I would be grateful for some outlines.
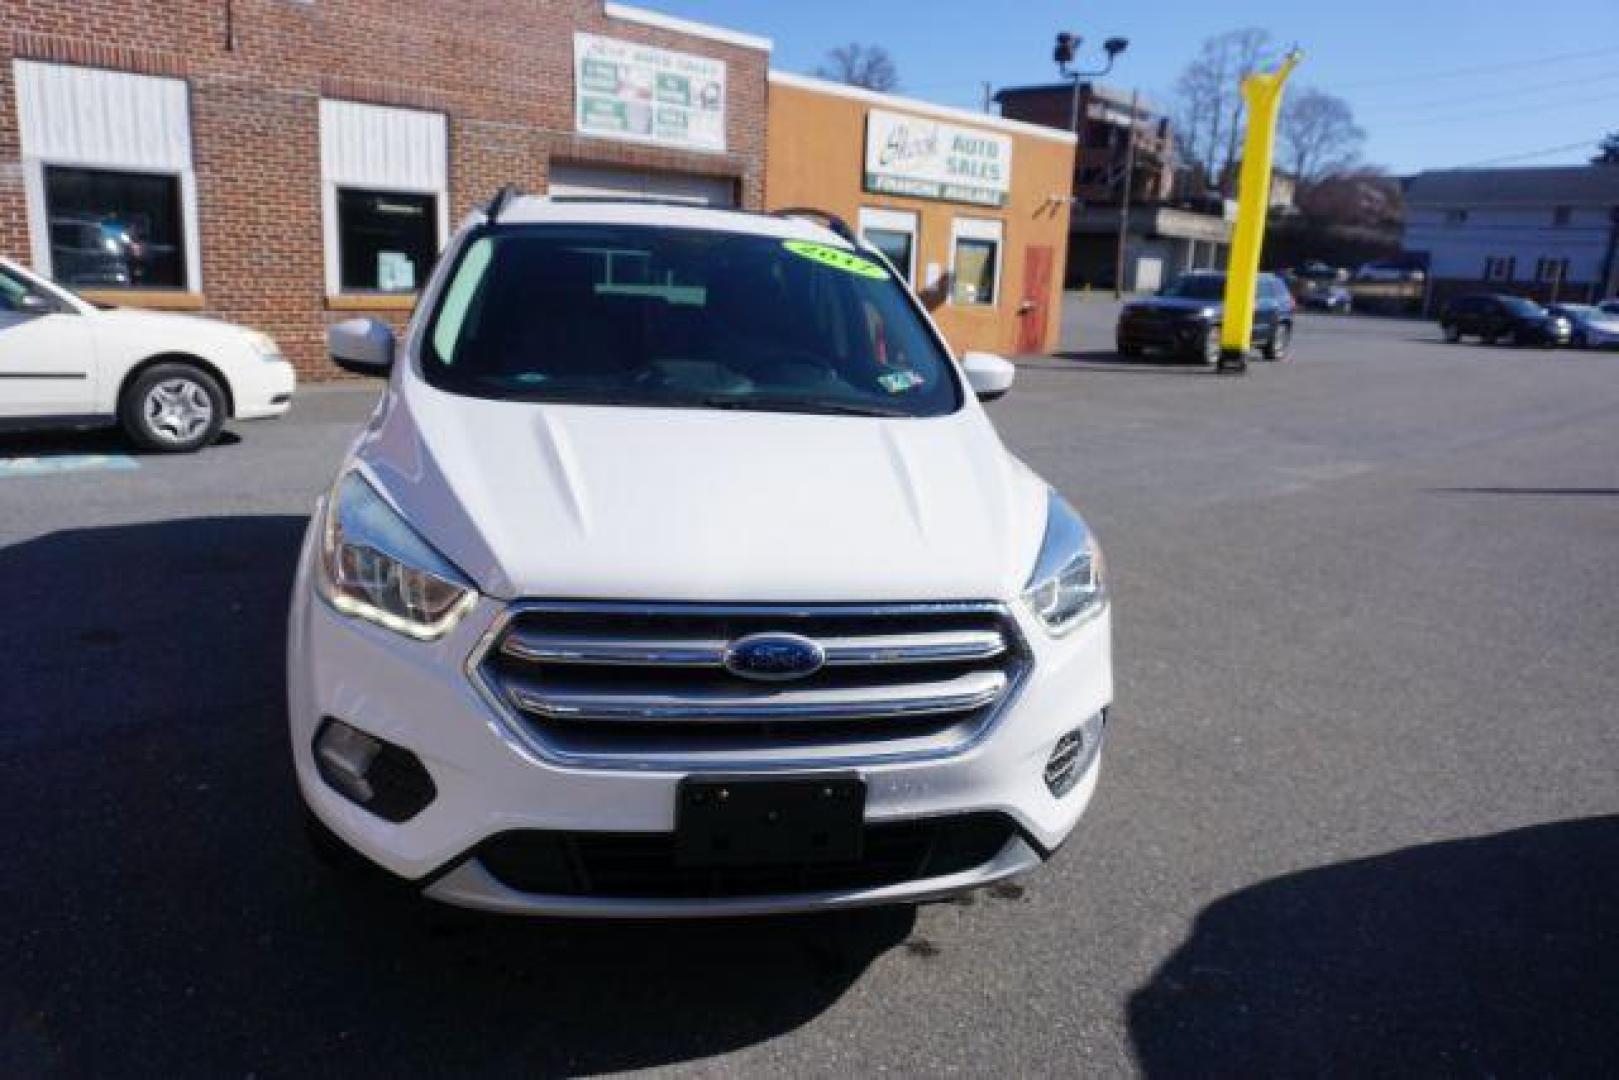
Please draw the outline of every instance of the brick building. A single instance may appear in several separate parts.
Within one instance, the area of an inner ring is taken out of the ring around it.
[[[211,314],[269,331],[306,376],[327,377],[323,325],[362,310],[400,322],[453,224],[505,182],[538,192],[630,192],[760,208],[763,197],[769,41],[600,0],[0,0],[0,251],[100,301]]]

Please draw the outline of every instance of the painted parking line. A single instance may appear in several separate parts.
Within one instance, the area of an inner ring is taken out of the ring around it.
[[[0,479],[51,475],[63,473],[95,471],[127,471],[139,469],[139,465],[131,456],[122,454],[85,454],[81,455],[63,455],[0,457]]]

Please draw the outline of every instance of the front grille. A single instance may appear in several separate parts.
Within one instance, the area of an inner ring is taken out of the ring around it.
[[[944,876],[976,868],[992,861],[1018,833],[1009,819],[999,814],[974,814],[864,826],[861,857],[841,863],[695,868],[678,864],[673,834],[568,833],[525,830],[502,833],[481,846],[476,857],[494,877],[509,888],[530,894],[614,898],[659,899],[773,896],[880,887]]]
[[[999,605],[978,603],[868,606],[735,606],[537,603],[522,605],[490,638],[475,663],[475,676],[522,736],[544,755],[572,763],[623,768],[670,768],[802,766],[940,755],[957,751],[980,735],[1019,686],[1028,666],[1027,653],[1010,617]],[[787,632],[816,641],[825,654],[825,665],[811,676],[782,682],[757,682],[733,673],[725,664],[728,645],[750,635]]]

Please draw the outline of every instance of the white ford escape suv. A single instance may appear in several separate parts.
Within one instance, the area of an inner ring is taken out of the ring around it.
[[[958,367],[924,309],[886,262],[838,222],[642,203],[531,198],[505,192],[460,230],[430,279],[402,343],[382,324],[360,319],[332,329],[330,350],[343,367],[388,375],[389,387],[307,530],[289,621],[291,747],[316,840],[329,851],[338,840],[436,900],[491,910],[599,916],[689,916],[833,908],[944,897],[1030,869],[1062,843],[1092,795],[1111,686],[1108,603],[1099,549],[1077,513],[1005,449],[978,402],[1010,388],[1010,364],[970,352]]]

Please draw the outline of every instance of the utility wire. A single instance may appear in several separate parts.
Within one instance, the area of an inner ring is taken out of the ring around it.
[[[1376,113],[1397,111],[1403,113],[1425,111],[1429,109],[1470,104],[1474,102],[1504,99],[1515,99],[1525,95],[1553,89],[1564,89],[1574,86],[1586,86],[1592,83],[1619,79],[1619,71],[1610,71],[1577,79],[1568,79],[1538,84],[1532,84],[1491,92],[1481,93],[1420,102],[1372,104],[1360,107],[1357,111]]]
[[[1597,139],[1586,139],[1580,141],[1542,149],[1487,159],[1448,167],[1452,169],[1469,169],[1543,158],[1580,149],[1595,148]]]
[[[1456,78],[1561,63],[1598,56],[1612,58],[1619,47],[1610,45],[1603,48],[1486,65],[1481,65],[1393,78],[1373,79],[1337,85],[1337,89],[1371,88],[1375,87],[1429,82],[1436,79]]]
[[[1589,95],[1576,99],[1562,100],[1519,106],[1512,106],[1488,110],[1482,112],[1472,111],[1450,114],[1380,122],[1379,127],[1404,127],[1468,121],[1487,120],[1500,116],[1522,113],[1575,108],[1595,103],[1619,100],[1619,93],[1609,93],[1602,95]]]

